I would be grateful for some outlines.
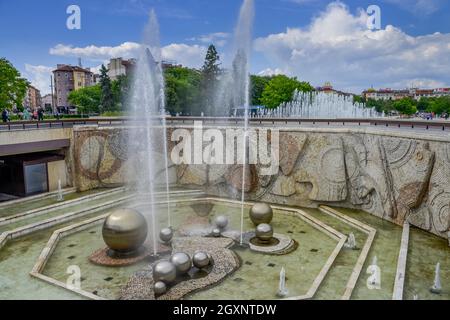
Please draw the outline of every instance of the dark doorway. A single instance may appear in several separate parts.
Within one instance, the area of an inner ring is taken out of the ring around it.
[[[48,172],[48,168],[47,163],[53,161],[63,160],[64,156],[57,152],[44,152],[0,157],[0,193],[22,197],[47,192],[49,191]]]

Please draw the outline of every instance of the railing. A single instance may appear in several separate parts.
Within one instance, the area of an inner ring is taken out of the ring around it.
[[[249,118],[250,124],[254,125],[275,124],[300,125],[343,126],[349,125],[356,126],[385,127],[392,128],[403,128],[432,130],[430,129],[446,131],[450,129],[450,121],[424,120],[380,119],[382,118],[372,119],[351,118],[343,119],[310,119],[288,118]],[[141,123],[142,120],[123,117],[118,118],[101,118],[79,119],[46,120],[42,121],[17,121],[0,123],[0,131],[23,130],[58,128],[65,128],[72,127],[76,125],[97,125],[102,126],[123,125],[127,123]],[[186,124],[193,123],[196,121],[202,121],[203,123],[218,124],[241,124],[244,120],[243,118],[225,117],[190,117],[181,116],[177,117],[166,117],[167,124],[175,124],[179,123]],[[154,122],[161,122],[161,117],[155,117]]]

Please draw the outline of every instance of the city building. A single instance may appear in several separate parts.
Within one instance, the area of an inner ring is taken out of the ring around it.
[[[108,76],[109,76],[111,80],[117,80],[118,77],[124,75],[129,75],[134,67],[136,63],[135,59],[124,60],[123,58],[112,58],[108,64],[107,69],[108,67]]]
[[[42,106],[44,109],[45,110],[52,110],[52,112],[54,111],[53,108],[53,95],[51,94],[47,94],[42,97]]]
[[[335,93],[341,95],[349,96],[353,94],[345,92],[342,91],[336,90],[335,90],[330,82],[327,81],[322,87],[316,87],[315,90],[320,92],[329,93]]]
[[[40,90],[31,85],[29,85],[25,96],[24,103],[23,102],[24,107],[29,109],[31,110],[35,110],[41,107],[41,102],[42,104]]]
[[[66,112],[74,109],[75,107],[71,105],[68,100],[68,96],[71,91],[90,86],[94,85],[94,75],[90,70],[77,66],[66,65],[62,64],[58,64],[56,69],[53,71],[55,88],[56,106],[59,112]]]
[[[376,90],[372,88],[362,92],[362,96],[367,99],[382,100],[398,100],[407,97],[417,100],[424,97],[429,98],[445,96],[450,96],[450,88],[423,89],[415,88],[408,89],[394,90],[389,88]]]

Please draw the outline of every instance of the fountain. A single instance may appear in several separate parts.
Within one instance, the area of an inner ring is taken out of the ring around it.
[[[278,117],[283,118],[287,117],[310,118],[369,118],[383,117],[385,114],[377,112],[374,108],[368,108],[362,103],[355,102],[352,95],[347,95],[335,93],[313,92],[307,92],[295,91],[291,102],[285,103],[274,109],[260,109],[255,117]]]
[[[244,108],[244,120],[242,136],[242,157],[236,161],[242,166],[241,197],[242,206],[241,204],[240,244],[243,245],[243,227],[244,207],[247,166],[248,132],[248,123],[250,99],[250,54],[252,46],[252,30],[254,15],[254,0],[244,0],[240,10],[238,19],[234,34],[233,49],[232,53],[230,54],[233,58],[231,69],[221,76],[219,83],[213,98],[213,106],[208,115],[211,116],[230,116],[231,110],[237,107]],[[241,156],[238,152],[239,157]]]
[[[285,269],[283,266],[280,272],[279,289],[277,295],[277,296],[282,298],[287,296],[288,295],[288,291],[286,287],[286,274]]]
[[[57,196],[57,201],[60,202],[64,201],[64,198],[62,188],[61,179],[58,179],[58,183]]]
[[[144,32],[144,41],[141,48],[134,75],[130,104],[133,117],[139,124],[143,123],[143,126],[137,126],[130,129],[128,144],[130,157],[137,155],[136,162],[136,167],[143,171],[135,172],[134,175],[137,179],[137,191],[141,199],[148,198],[149,202],[142,210],[145,216],[151,219],[151,231],[153,254],[157,256],[157,229],[156,210],[154,203],[155,181],[157,177],[155,166],[157,162],[154,152],[158,149],[160,140],[155,138],[156,134],[154,126],[160,124],[159,119],[162,115],[162,128],[159,129],[163,131],[162,153],[164,158],[165,182],[167,200],[169,200],[167,140],[166,136],[165,117],[164,86],[162,67],[161,63],[162,59],[159,38],[159,27],[155,13],[151,10],[149,20]],[[171,226],[170,208],[169,201],[167,201],[167,215],[168,225]]]
[[[442,292],[442,288],[440,278],[440,265],[439,261],[436,265],[435,270],[435,275],[434,282],[431,288],[430,287],[430,292],[434,294],[439,294]]]
[[[355,237],[353,233],[350,233],[345,244],[344,245],[345,248],[355,250],[356,248],[356,241]]]
[[[235,32],[236,48],[236,52],[235,59],[233,64],[234,68],[234,83],[238,90],[233,92],[240,93],[240,96],[236,95],[234,97],[233,102],[235,106],[240,104],[242,101],[244,104],[244,132],[243,136],[242,169],[241,202],[240,245],[243,246],[243,226],[245,191],[247,154],[248,136],[248,123],[250,99],[250,88],[249,61],[251,46],[251,37],[254,14],[254,4],[253,0],[245,0],[240,10],[239,21]]]
[[[381,287],[381,271],[378,265],[377,264],[377,256],[374,256],[371,264],[367,269],[367,273],[371,275],[367,278],[367,287],[372,290],[373,289],[377,289],[378,291]]]

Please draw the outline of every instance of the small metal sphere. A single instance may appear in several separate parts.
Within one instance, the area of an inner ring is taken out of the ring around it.
[[[190,257],[187,253],[181,252],[177,252],[179,253],[175,253],[171,256],[170,261],[175,266],[178,273],[179,274],[183,274],[187,273],[190,269],[192,265],[192,261]]]
[[[161,261],[156,263],[153,267],[153,278],[155,282],[161,281],[167,284],[172,282],[175,281],[176,277],[176,268],[174,264],[168,261]]]
[[[271,225],[264,223],[260,224],[256,227],[256,233],[255,231],[256,236],[260,241],[264,241],[266,242],[271,240],[273,236],[273,229]]]
[[[173,232],[172,228],[168,227],[169,228],[165,228],[161,229],[159,236],[162,242],[167,243],[171,241],[173,237]]]
[[[200,269],[207,267],[210,263],[210,258],[208,254],[202,251],[198,251],[200,252],[196,252],[193,256],[193,262],[194,266]]]
[[[147,236],[147,223],[145,217],[137,211],[132,209],[119,209],[114,211],[108,216],[106,218],[103,225],[102,232],[103,240],[110,249],[119,253],[131,253],[138,249],[144,242]]]
[[[156,281],[154,285],[154,291],[155,295],[159,295],[163,294],[167,291],[167,287],[165,283],[161,281]]]
[[[226,216],[222,215],[215,217],[215,224],[219,229],[223,229],[227,227],[228,223],[228,218]]]
[[[212,236],[216,237],[220,237],[221,236],[221,232],[219,228],[214,228],[212,231]]]
[[[254,205],[251,207],[249,215],[251,220],[254,224],[256,226],[262,223],[264,223],[268,224],[272,221],[273,215],[273,211],[271,207],[271,206],[266,203],[258,203]]]

